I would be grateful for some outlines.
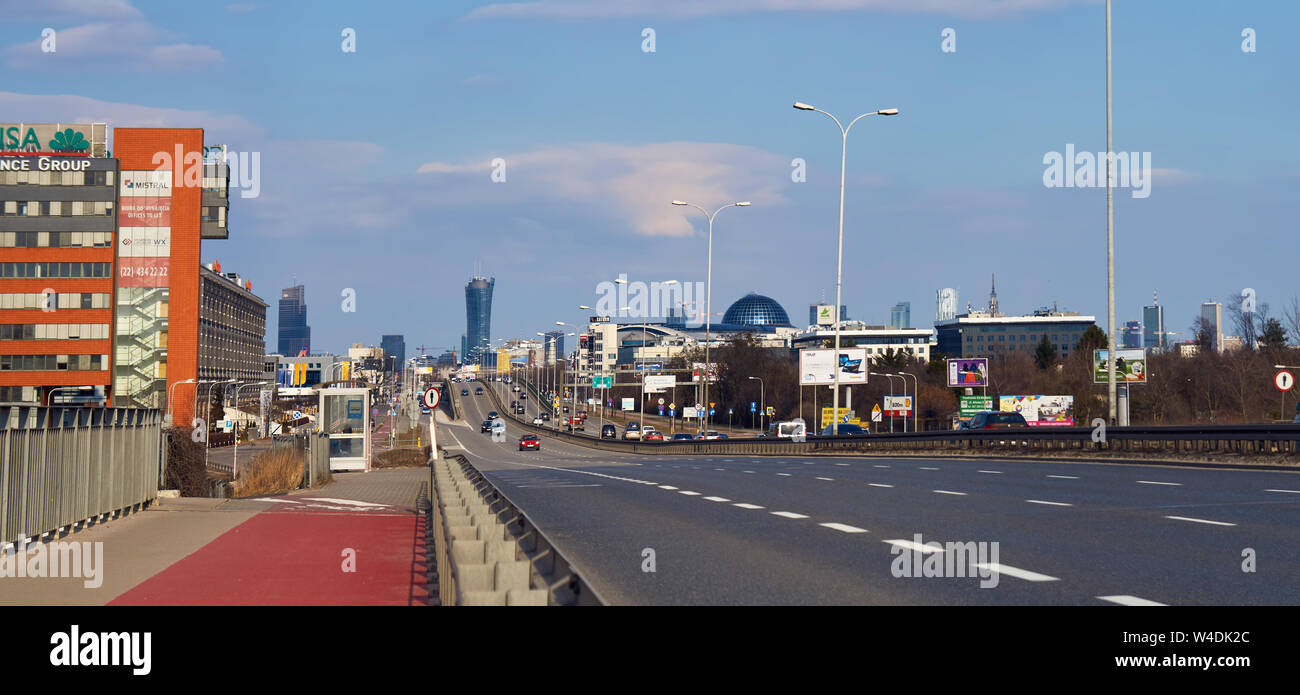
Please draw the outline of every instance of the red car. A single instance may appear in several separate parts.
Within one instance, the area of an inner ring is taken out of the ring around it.
[[[539,438],[536,435],[530,434],[522,435],[519,442],[519,450],[522,451],[528,449],[539,450],[540,446]]]
[[[656,441],[661,442],[665,440],[663,434],[657,431],[652,431],[645,434],[644,441]]]

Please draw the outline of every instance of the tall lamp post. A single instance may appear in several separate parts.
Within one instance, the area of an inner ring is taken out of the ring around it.
[[[1114,271],[1114,235],[1112,169],[1112,152],[1111,53],[1111,0],[1106,0],[1106,117],[1107,163],[1106,189],[1107,203],[1107,273],[1108,295],[1108,343],[1107,360],[1108,382],[1109,420],[1112,426],[1117,424],[1116,342],[1115,294]]]
[[[867,116],[878,115],[889,116],[898,115],[898,108],[883,109],[860,115],[849,123],[848,127],[843,126],[839,120],[830,113],[801,102],[794,102],[793,107],[800,110],[821,112],[831,118],[841,130],[842,140],[839,222],[835,316],[835,337],[833,413],[838,414],[840,374],[839,358],[840,352],[842,318],[839,313],[842,302],[842,269],[846,158],[848,132],[857,121]],[[832,435],[838,434],[838,418],[832,418]]]
[[[915,375],[903,371],[897,373],[899,377],[904,377],[904,384],[906,381],[906,377],[911,377],[914,383],[913,398],[913,433],[918,432],[919,391],[919,378]]]
[[[238,445],[239,437],[238,426],[236,426],[235,441],[232,468],[232,479],[237,480],[238,450]],[[250,386],[255,386],[259,387],[266,386],[269,382],[255,382],[257,383],[242,384],[235,387],[235,404],[237,409],[239,406],[239,391],[243,388]]]
[[[174,392],[172,391],[178,384],[192,383],[196,383],[196,378],[189,378],[184,380],[175,382],[169,387],[167,402],[168,412],[167,411],[166,421],[169,426],[174,424],[174,410],[172,397]]]
[[[756,380],[760,381],[760,405],[759,432],[761,433],[765,431],[763,424],[763,418],[766,414],[765,405],[765,385],[762,378],[750,376],[747,380]]]
[[[742,207],[751,205],[750,201],[741,201],[725,205],[710,213],[701,206],[681,200],[673,200],[671,205],[694,207],[703,213],[708,219],[708,230],[706,276],[706,309],[705,313],[706,335],[706,358],[704,372],[702,376],[703,386],[703,400],[701,405],[708,403],[708,387],[712,368],[709,355],[711,340],[711,257],[713,225],[714,219],[720,211],[729,207]],[[708,411],[705,410],[705,430],[708,430]]]

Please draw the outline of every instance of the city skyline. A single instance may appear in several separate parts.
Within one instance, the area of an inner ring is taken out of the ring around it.
[[[1104,150],[1102,8],[1095,2],[1045,3],[1009,11],[986,3],[945,3],[923,12],[854,2],[837,12],[725,1],[726,12],[632,11],[610,18],[578,2],[571,22],[537,10],[525,23],[485,1],[398,5],[408,22],[368,25],[350,3],[319,3],[309,15],[269,3],[181,8],[146,2],[27,9],[0,30],[11,77],[0,103],[32,121],[69,122],[85,116],[111,125],[202,125],[206,141],[260,155],[260,194],[231,196],[241,242],[221,249],[222,258],[270,287],[289,286],[294,274],[317,294],[317,348],[339,353],[355,338],[401,327],[407,308],[388,298],[416,286],[433,296],[458,295],[459,273],[430,275],[430,267],[466,267],[477,258],[501,280],[494,329],[500,335],[530,335],[551,323],[529,309],[534,300],[566,313],[612,277],[704,281],[704,223],[668,205],[676,197],[713,203],[752,198],[753,209],[716,221],[713,294],[733,299],[755,289],[793,308],[834,287],[837,133],[828,119],[789,108],[799,98],[846,118],[880,107],[898,107],[900,117],[860,122],[848,140],[844,305],[872,308],[878,289],[915,304],[945,286],[984,287],[989,271],[1003,275],[1002,304],[1021,312],[1053,301],[1084,313],[1105,315],[1104,194],[1100,188],[1044,187],[1045,155]],[[1286,256],[1254,251],[1288,245],[1295,215],[1289,192],[1298,176],[1294,148],[1274,141],[1297,106],[1296,90],[1285,89],[1300,46],[1262,35],[1257,52],[1242,52],[1243,27],[1292,25],[1300,9],[1279,3],[1210,4],[1191,14],[1169,0],[1115,7],[1115,149],[1152,155],[1149,197],[1116,193],[1117,304],[1134,318],[1158,285],[1175,328],[1196,320],[1195,304],[1252,287],[1276,307],[1293,295]],[[455,346],[458,310],[435,302],[424,322],[400,328],[421,345]],[[480,243],[489,237],[500,249],[527,250],[544,238],[563,261],[539,274],[511,273],[510,254],[489,258]],[[396,96],[366,77],[378,69],[396,79],[418,79],[416,65],[438,65],[428,88]],[[550,53],[542,66],[522,47],[533,39],[584,48],[576,54]],[[201,85],[157,79],[179,65],[206,70]],[[33,39],[47,25],[62,32],[57,54],[42,55]],[[1233,104],[1231,128],[1220,111],[1172,106],[1206,101]],[[87,35],[94,26],[120,37],[114,52]],[[358,30],[356,53],[339,51],[341,27]],[[842,51],[870,44],[871,71]],[[1240,228],[1245,220],[1254,243],[1245,246],[1221,230]],[[329,119],[303,119],[302,108],[328,103]],[[929,254],[924,271],[901,262],[919,249]],[[657,50],[643,52],[641,29],[657,30]],[[603,85],[599,102],[573,91],[587,84]],[[942,51],[944,28],[956,30],[956,52]],[[704,89],[724,74],[729,79],[720,94]],[[355,312],[341,307],[348,290],[355,292]],[[864,321],[885,323],[885,316],[856,311]],[[493,182],[498,157],[505,179]]]

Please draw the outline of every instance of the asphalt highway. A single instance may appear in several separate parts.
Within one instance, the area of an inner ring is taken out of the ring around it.
[[[494,443],[477,426],[494,407],[487,395],[476,396],[461,397],[465,421],[439,427],[439,445],[464,451],[475,466],[535,522],[609,602],[617,604],[1130,605],[1294,605],[1300,597],[1300,473],[1196,469],[1169,466],[984,459],[640,455],[604,452],[544,437],[539,451],[518,451],[519,428],[507,424],[506,442]]]

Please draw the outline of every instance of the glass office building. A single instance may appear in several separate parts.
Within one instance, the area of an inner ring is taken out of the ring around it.
[[[467,322],[465,349],[467,353],[465,357],[466,364],[477,362],[479,352],[487,349],[490,341],[491,306],[495,279],[476,276],[465,287]]]
[[[278,341],[278,354],[290,357],[300,355],[305,351],[310,355],[310,328],[307,324],[307,308],[305,302],[305,287],[301,284],[282,290],[279,306]]]

